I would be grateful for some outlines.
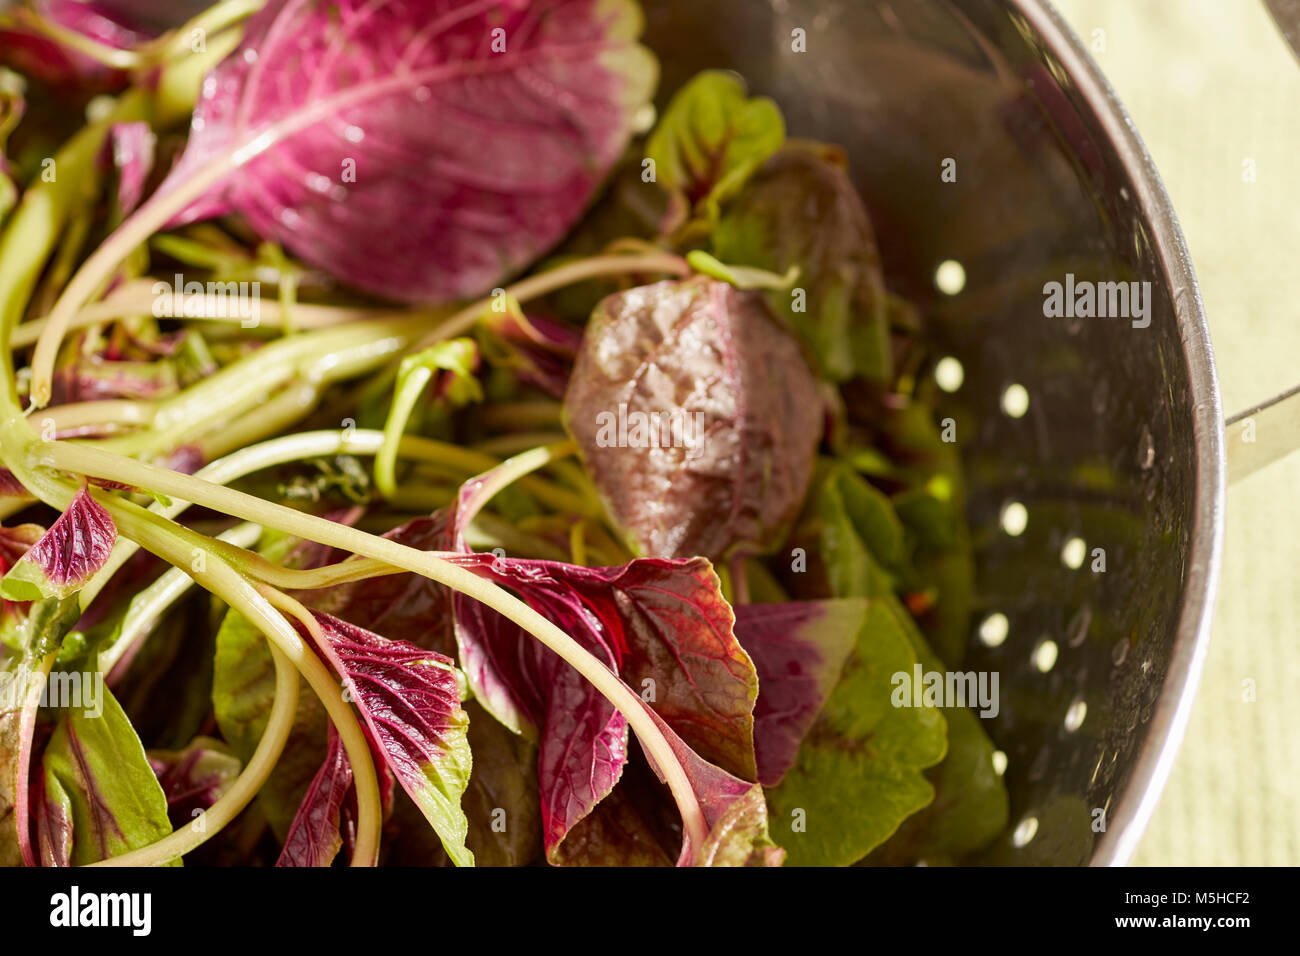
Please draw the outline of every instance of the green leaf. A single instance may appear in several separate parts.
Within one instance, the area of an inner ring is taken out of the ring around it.
[[[716,221],[719,204],[737,193],[755,170],[779,149],[785,138],[784,120],[775,102],[765,97],[747,98],[743,81],[734,73],[717,70],[703,71],[676,92],[646,144],[646,156],[654,161],[656,180],[671,193],[670,221],[675,228],[694,210],[710,223]]]
[[[769,301],[803,340],[823,377],[840,383],[858,376],[876,382],[887,382],[892,374],[887,298],[878,250],[866,208],[844,169],[814,149],[793,146],[778,153],[757,172],[720,221],[712,237],[713,253],[724,262],[782,273],[797,266],[800,275],[794,290],[768,293]]]
[[[820,546],[832,595],[839,597],[878,597],[892,593],[894,578],[885,568],[899,568],[903,544],[903,527],[887,497],[848,469],[839,467],[830,469],[819,494],[817,506],[821,524]]]
[[[72,865],[85,865],[149,845],[171,833],[166,799],[131,723],[107,688],[102,688],[103,714],[93,714],[78,706],[67,710],[45,750],[43,765],[48,799],[58,803],[70,803],[73,838],[71,858]]]
[[[882,424],[883,440],[899,460],[908,463],[900,477],[907,487],[893,499],[905,528],[910,569],[908,589],[934,594],[932,606],[917,619],[932,650],[949,666],[959,666],[964,656],[974,595],[974,559],[969,530],[965,521],[965,487],[956,443],[945,442],[935,424],[933,408],[920,401],[890,410]]]
[[[525,866],[540,856],[542,844],[541,805],[536,771],[538,746],[509,731],[472,700],[463,705],[469,718],[468,741],[472,755],[472,772],[461,802],[469,823],[467,844],[479,866]]]
[[[931,864],[960,862],[964,856],[989,844],[1006,827],[1009,811],[1008,796],[1003,779],[993,770],[994,747],[975,712],[968,707],[945,707],[941,710],[948,726],[948,754],[940,764],[926,772],[935,790],[935,799],[928,807],[906,820],[895,835],[868,858],[871,863],[901,865],[924,861]],[[895,617],[901,624],[925,672],[942,671],[945,666],[928,646],[917,627],[897,601],[890,597]]]
[[[891,705],[892,675],[899,672],[911,673],[917,659],[895,610],[886,601],[871,601],[854,650],[837,685],[800,748],[797,760],[778,786],[768,791],[773,837],[787,852],[787,864],[799,866],[849,865],[861,859],[890,836],[906,818],[929,804],[935,792],[922,771],[943,759],[946,747],[946,723],[936,707],[895,707]]]

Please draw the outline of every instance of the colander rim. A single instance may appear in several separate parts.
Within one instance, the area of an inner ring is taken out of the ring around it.
[[[1128,179],[1160,270],[1174,304],[1193,403],[1193,453],[1195,457],[1195,499],[1191,546],[1175,640],[1161,690],[1129,778],[1106,815],[1105,829],[1094,846],[1089,865],[1125,866],[1131,858],[1159,800],[1186,731],[1208,650],[1214,599],[1219,578],[1224,530],[1226,474],[1224,421],[1210,332],[1195,273],[1178,220],[1160,175],[1133,122],[1104,75],[1063,17],[1047,0],[1008,0],[1010,6],[1021,14],[1045,48],[1061,64],[1108,139]]]

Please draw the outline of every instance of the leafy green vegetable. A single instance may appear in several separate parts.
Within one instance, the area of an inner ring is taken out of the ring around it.
[[[716,222],[720,204],[735,194],[763,162],[779,149],[786,135],[780,109],[768,98],[747,98],[743,81],[731,72],[711,70],[702,72],[676,92],[646,145],[646,157],[654,161],[657,182],[670,191],[669,229],[679,226],[694,209],[708,222]]]
[[[799,509],[810,477],[823,416],[816,385],[794,342],[760,296],[702,276],[681,282],[663,282],[607,297],[591,317],[565,398],[565,422],[610,513],[639,553],[663,557],[702,556],[721,559],[737,550],[771,550]]]
[[[892,368],[884,282],[873,230],[864,206],[843,168],[812,149],[801,146],[783,149],[760,169],[724,215],[712,237],[713,252],[721,261],[781,273],[798,268],[796,287],[788,292],[769,292],[768,300],[805,343],[821,375],[839,383],[855,377],[883,383],[889,380]]]
[[[872,862],[901,864],[918,861],[952,862],[989,843],[1006,825],[1008,806],[1005,786],[992,767],[993,746],[982,728],[978,717],[966,707],[941,707],[948,731],[948,753],[939,765],[925,772],[936,793],[933,803],[904,821],[896,834],[870,857]],[[827,577],[835,594],[869,596],[875,604],[885,604],[926,673],[945,669],[892,591],[895,576],[881,566],[887,563],[898,569],[905,536],[905,527],[886,496],[845,468],[832,468],[820,493],[821,538]],[[946,529],[956,524],[946,512],[941,526]]]
[[[436,344],[416,354],[404,358],[400,364],[391,407],[384,428],[386,442],[375,459],[375,480],[380,492],[391,497],[396,489],[394,470],[398,444],[418,400],[432,383],[434,401],[444,401],[452,408],[483,399],[482,388],[474,373],[478,363],[478,349],[473,340],[462,338]]]
[[[800,748],[796,762],[779,785],[767,792],[775,837],[787,851],[789,864],[804,866],[848,865],[861,859],[891,835],[907,817],[929,804],[935,792],[922,771],[943,759],[946,748],[946,722],[938,710],[928,706],[895,708],[890,701],[892,674],[911,671],[917,658],[893,609],[884,601],[871,601],[853,653],[840,680]]]
[[[921,861],[929,863],[954,863],[990,843],[1007,825],[1009,806],[1005,784],[995,770],[993,761],[994,745],[985,732],[976,713],[968,707],[942,707],[948,733],[948,753],[940,764],[925,773],[936,791],[932,804],[905,820],[897,832],[867,860],[873,863],[906,865]],[[929,648],[907,612],[891,597],[894,618],[899,622],[925,672],[943,671],[943,664]]]
[[[787,139],[780,110],[729,72],[709,69],[679,89],[644,142],[656,72],[635,0],[232,1],[153,41],[97,33],[96,4],[54,3],[70,32],[17,31],[0,78],[0,434],[0,573],[0,863],[68,865],[130,851],[132,862],[267,865],[765,865],[798,864],[970,859],[1005,823],[1007,802],[980,725],[968,711],[891,706],[893,675],[959,658],[971,601],[971,553],[958,456],[935,430],[922,314],[885,288],[870,222],[836,149]],[[101,719],[41,702],[27,690],[102,666],[116,696]],[[37,22],[0,12],[0,31]]]
[[[71,864],[85,865],[146,846],[171,832],[166,796],[127,717],[109,691],[104,688],[102,715],[88,715],[82,708],[72,707],[65,713],[47,747],[42,761],[47,800],[69,813],[72,829]]]
[[[116,529],[110,516],[83,486],[51,527],[5,575],[0,584],[0,594],[9,600],[26,601],[66,597],[79,589],[106,561],[116,538]]]

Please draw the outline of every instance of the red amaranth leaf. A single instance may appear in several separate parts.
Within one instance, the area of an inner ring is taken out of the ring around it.
[[[504,312],[488,312],[481,323],[481,339],[485,355],[495,364],[509,368],[523,381],[539,388],[557,398],[563,398],[582,336],[579,330],[558,321],[540,315],[527,315],[517,309]]]
[[[859,598],[755,605],[740,605],[735,608],[737,637],[753,661],[758,675],[759,691],[754,710],[754,739],[759,781],[766,786],[775,786],[794,762],[801,743],[835,685],[863,623],[867,604]]]
[[[344,802],[353,781],[352,768],[335,730],[330,724],[327,756],[310,785],[293,820],[276,864],[277,867],[329,866],[343,843],[340,827]]]
[[[688,736],[696,747],[750,776],[755,773],[752,710],[758,685],[751,662],[732,634],[732,617],[707,560],[638,559],[615,568],[587,568],[563,563],[468,554],[452,560],[509,589],[620,675],[632,675],[633,686],[672,729]],[[561,658],[498,613],[458,593],[452,597],[461,663],[480,703],[508,727],[538,737],[544,840],[553,861],[566,834],[615,788],[626,760],[627,721],[598,691]]]
[[[692,750],[650,709],[650,714],[660,728],[687,776],[709,829],[708,835],[701,846],[693,846],[688,833],[684,833],[682,848],[677,861],[677,866],[777,866],[784,860],[784,851],[772,844],[768,836],[766,804],[761,785],[744,781],[707,762]],[[652,767],[662,777],[662,772],[647,752]]]
[[[48,598],[62,598],[77,591],[106,561],[116,539],[116,528],[109,514],[83,487],[77,493],[65,511],[20,560],[8,572],[0,583],[0,594],[11,600],[26,601]]]
[[[40,865],[46,867],[70,867],[73,842],[73,826],[71,800],[60,786],[48,786],[44,770],[42,767],[31,789],[31,804],[35,813]]]
[[[170,818],[177,827],[190,823],[199,811],[206,810],[220,798],[240,772],[241,763],[222,742],[206,737],[197,737],[184,749],[175,751],[153,750],[146,754],[166,798]]]
[[[630,138],[632,115],[649,100],[657,76],[653,57],[635,42],[641,27],[639,9],[627,0],[516,0],[470,3],[459,0],[296,0],[274,0],[246,23],[241,46],[205,79],[187,151],[157,194],[162,196],[214,161],[223,174],[215,186],[180,215],[177,224],[238,210],[262,236],[277,240],[302,259],[359,288],[400,301],[443,301],[481,294],[555,244],[576,221]]]
[[[118,173],[117,206],[119,216],[129,215],[143,198],[146,182],[153,167],[156,138],[148,123],[141,121],[114,124],[110,131],[109,141],[106,145],[109,160]]]
[[[505,558],[468,552],[463,530],[496,486],[490,473],[465,482],[452,508],[395,530],[388,537],[425,550],[462,552],[449,560],[518,594],[529,606],[556,624],[617,675],[630,675],[674,744],[687,773],[698,776],[701,801],[712,800],[709,823],[722,825],[713,847],[691,848],[683,862],[734,862],[733,842],[749,836],[766,847],[766,814],[756,787],[699,757],[674,731],[680,732],[705,753],[752,778],[755,772],[752,711],[757,685],[752,663],[734,636],[732,611],[720,594],[711,565],[704,559],[637,559],[621,567],[589,568],[559,562]],[[598,810],[617,785],[627,761],[627,719],[565,661],[500,613],[458,592],[450,597],[461,664],[477,701],[508,728],[538,740],[544,842],[550,862],[564,863],[571,855],[561,851],[567,834]],[[420,584],[411,576],[393,575],[344,586],[316,603],[368,621],[369,617],[413,632],[422,625],[393,604],[409,600],[425,613],[445,614],[441,585]],[[624,799],[595,823],[606,833],[646,816]],[[644,860],[655,839],[638,835],[623,842]],[[574,855],[590,858],[595,836]],[[426,632],[438,625],[425,621]]]
[[[460,704],[459,682],[450,659],[402,641],[389,640],[329,615],[313,612],[326,643],[318,648],[340,676],[363,717],[373,746],[438,834],[449,856],[459,865],[471,865],[474,859],[464,844],[468,825],[459,803],[470,774],[470,753],[466,735],[468,720]]]
[[[113,49],[126,50],[141,45],[151,36],[122,4],[103,0],[36,0],[31,9],[16,7],[0,16],[0,62],[50,85],[68,90],[114,90],[126,84],[128,78],[125,71],[115,69],[52,37],[39,26],[39,19]]]
[[[726,557],[738,549],[763,551],[775,545],[803,502],[821,434],[823,404],[796,338],[784,328],[760,293],[741,291],[706,275],[638,287],[606,297],[592,313],[564,400],[564,421],[604,502],[636,553],[662,557]]]

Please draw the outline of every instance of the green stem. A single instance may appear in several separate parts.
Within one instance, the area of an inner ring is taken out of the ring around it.
[[[100,651],[96,667],[101,674],[109,675],[124,655],[146,636],[167,609],[193,586],[194,580],[182,569],[172,566],[156,580],[133,597],[124,615],[118,637],[112,644]],[[251,547],[257,540],[261,532],[260,526],[250,523],[243,523],[217,536],[217,540],[238,548]],[[136,546],[127,539],[118,539],[131,545],[129,553],[134,553]],[[83,606],[90,604],[88,599],[82,599]]]
[[[188,567],[192,577],[260,630],[270,643],[297,668],[319,699],[338,732],[353,769],[358,798],[358,830],[354,861],[369,866],[376,860],[382,819],[377,778],[368,744],[353,712],[344,699],[341,686],[314,652],[307,648],[295,630],[252,584],[219,556],[215,549],[209,549],[201,563],[193,559],[193,534],[115,495],[95,492],[95,497],[113,516],[119,531],[176,567]],[[234,786],[225,796],[231,798],[222,813],[230,813],[228,819],[216,818],[222,826],[252,799],[279,757],[263,754],[254,771],[254,763],[262,749],[261,743],[245,772],[249,784],[236,790]],[[193,840],[196,835],[177,832],[156,844],[126,855],[135,857],[123,865],[144,865],[147,856],[154,863],[176,858],[175,847]],[[199,844],[211,834],[199,834]]]
[[[246,319],[233,313],[225,296],[206,294],[185,297],[182,303],[177,303],[174,296],[163,297],[154,289],[165,280],[141,279],[123,285],[101,301],[83,307],[68,321],[68,330],[84,328],[107,321],[141,315],[153,315],[157,317],[242,324]],[[258,305],[259,321],[296,331],[313,330],[378,319],[410,317],[418,313],[412,311],[381,310],[373,308],[294,303],[291,322],[277,300],[263,300]],[[11,338],[11,347],[20,348],[34,344],[48,325],[48,315],[19,324]],[[428,313],[432,315],[446,314],[439,310]]]
[[[205,10],[180,27],[156,41],[158,46],[156,51],[151,47],[146,48],[150,56],[158,60],[165,60],[189,53],[194,33],[198,31],[207,36],[212,36],[257,12],[265,5],[266,0],[224,0]]]
[[[279,648],[271,642],[270,650],[275,670],[275,689],[266,727],[253,754],[234,782],[203,814],[203,828],[197,829],[193,823],[183,825],[168,835],[146,846],[91,864],[104,867],[148,867],[165,865],[188,854],[218,833],[248,806],[266,781],[283,751],[292,730],[298,698],[298,672]]]
[[[304,514],[225,487],[132,460],[92,446],[53,442],[45,443],[40,450],[43,464],[82,474],[116,480],[185,499],[277,530],[378,560],[445,585],[487,605],[534,636],[573,667],[621,712],[641,741],[652,760],[662,772],[683,815],[683,825],[692,845],[701,846],[709,831],[689,781],[668,742],[640,700],[615,673],[552,622],[501,587],[440,557],[315,516]]]
[[[682,257],[666,253],[651,253],[639,255],[606,255],[587,258],[530,276],[504,288],[504,294],[520,303],[531,300],[577,282],[593,278],[634,273],[662,273],[680,276],[689,275],[692,269]],[[445,326],[433,332],[416,344],[415,351],[420,350],[445,338],[453,337],[472,327],[483,313],[490,309],[495,300],[495,296],[489,296],[467,306],[447,320]]]
[[[386,437],[380,431],[361,429],[357,430],[327,430],[290,434],[241,449],[200,469],[194,477],[218,485],[225,485],[249,474],[286,463],[338,454],[373,455],[381,448]],[[489,470],[501,464],[497,459],[467,451],[456,446],[420,437],[406,436],[398,443],[401,455],[417,459],[440,461],[447,456],[470,473]],[[105,563],[79,592],[81,607],[87,608],[111,578],[139,547],[129,539],[119,538]],[[529,479],[524,472],[518,472],[521,482],[542,499],[568,506],[571,493],[545,482]],[[151,513],[173,520],[191,506],[189,501],[173,499],[170,504],[155,503],[148,508]],[[562,443],[554,446],[566,455],[569,449]]]
[[[287,383],[299,383],[303,388],[318,389],[331,382],[372,369],[408,347],[411,338],[428,323],[423,315],[361,323],[306,333],[274,341],[187,389],[156,403],[151,429],[104,441],[99,444],[126,454],[149,456],[162,454],[231,422],[247,412],[264,407],[268,395],[273,395]]]

